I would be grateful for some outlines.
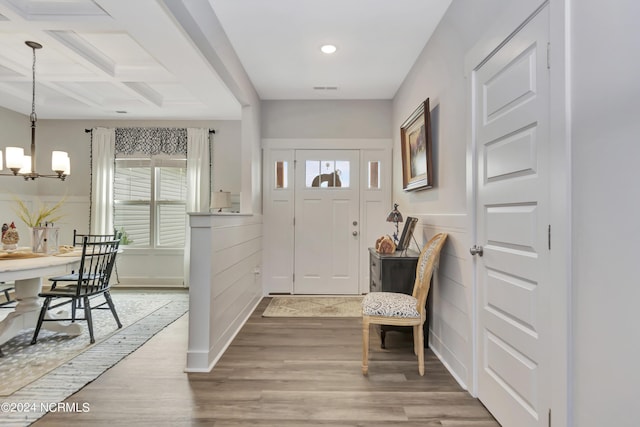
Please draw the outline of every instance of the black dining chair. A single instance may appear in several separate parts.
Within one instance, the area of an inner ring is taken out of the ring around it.
[[[81,246],[83,242],[83,237],[88,237],[92,241],[104,241],[114,239],[119,239],[121,233],[116,230],[115,229],[113,234],[79,234],[75,228],[73,231],[73,246]],[[120,283],[118,274],[117,263],[114,264],[115,279],[115,283],[118,284]]]
[[[41,292],[39,296],[44,298],[37,324],[31,344],[35,344],[43,322],[66,320],[70,321],[87,320],[91,343],[95,343],[91,310],[101,308],[107,305],[116,321],[118,328],[122,327],[110,294],[110,279],[119,246],[119,239],[103,241],[90,241],[89,236],[84,236],[83,241],[80,265],[76,273],[64,276],[62,284],[58,286],[58,281],[51,277],[52,285],[50,290]],[[48,310],[59,307],[71,302],[72,318],[45,318]],[[81,301],[84,312],[84,318],[76,318],[75,311],[78,301]],[[91,305],[94,298],[101,295],[104,297],[105,302],[95,305]],[[64,300],[53,305],[51,303],[57,300]]]
[[[85,237],[89,237],[88,238],[90,242],[103,241],[113,240],[118,238],[119,232],[115,231],[111,234],[84,234],[78,233],[75,228],[73,231],[73,246],[82,246]]]
[[[15,308],[15,301],[10,293],[14,290],[13,284],[8,284],[4,282],[0,282],[0,293],[2,293],[4,297],[4,301],[0,302],[0,308]],[[1,346],[0,348],[0,357],[4,357]]]
[[[119,238],[119,234],[116,230],[113,234],[79,234],[75,228],[73,231],[73,247],[82,247],[85,237],[86,237],[89,242],[102,242],[112,240]],[[62,275],[49,278],[49,281],[53,283],[54,288],[58,282],[74,282],[77,280],[77,276],[73,270],[70,274]],[[83,309],[82,300],[78,299],[72,307],[72,322],[75,321],[76,309]],[[114,269],[116,276],[116,283],[119,283],[119,279],[117,269],[117,265],[114,261]]]
[[[0,302],[0,308],[13,308],[16,301],[13,298],[11,294],[15,289],[12,283],[0,282],[0,293],[4,296],[4,300]]]

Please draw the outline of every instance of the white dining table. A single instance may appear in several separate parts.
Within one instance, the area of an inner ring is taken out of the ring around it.
[[[80,264],[80,253],[69,253],[62,256],[47,256],[19,259],[0,259],[0,282],[14,282],[17,305],[0,323],[0,345],[4,343],[25,329],[35,328],[41,308],[40,294],[42,287],[42,278],[55,275],[69,273]],[[74,336],[82,333],[82,328],[78,323],[44,322],[42,328]],[[55,315],[47,314],[47,318],[54,319]]]

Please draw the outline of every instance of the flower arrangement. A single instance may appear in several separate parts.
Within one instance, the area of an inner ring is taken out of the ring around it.
[[[31,211],[21,199],[14,197],[18,207],[15,210],[16,215],[29,227],[38,227],[56,222],[64,216],[60,211],[66,199],[66,195],[64,198],[51,207],[45,204],[41,204],[36,210]]]

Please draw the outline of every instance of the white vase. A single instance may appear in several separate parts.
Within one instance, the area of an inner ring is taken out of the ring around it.
[[[32,227],[32,253],[40,253],[51,254],[56,252],[58,248],[58,242],[59,228],[49,227]]]

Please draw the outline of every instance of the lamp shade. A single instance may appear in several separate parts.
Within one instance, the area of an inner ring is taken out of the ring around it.
[[[394,204],[394,208],[388,215],[386,221],[389,222],[395,222],[393,223],[403,222],[403,217],[399,210],[397,209],[399,205],[398,204]]]
[[[59,171],[63,172],[68,169],[69,165],[69,160],[68,153],[63,151],[52,151],[52,171]]]
[[[23,163],[21,168],[18,173],[24,174],[28,174],[32,173],[31,156],[25,155],[24,155],[22,159]]]
[[[6,147],[6,162],[7,168],[12,169],[21,169],[23,166],[24,149],[19,147]]]
[[[220,191],[211,193],[211,202],[210,209],[217,209],[220,211],[224,208],[231,208],[231,203],[230,192],[220,190]]]

